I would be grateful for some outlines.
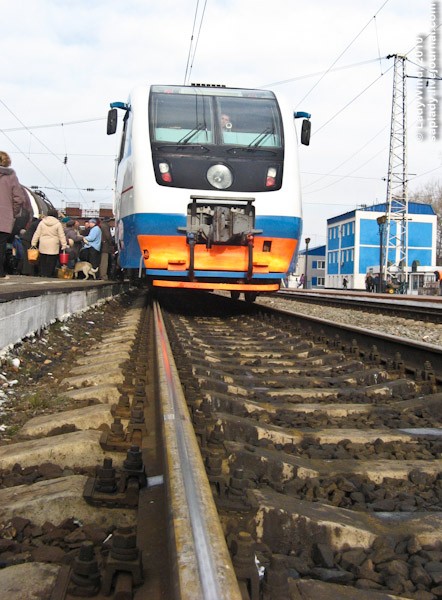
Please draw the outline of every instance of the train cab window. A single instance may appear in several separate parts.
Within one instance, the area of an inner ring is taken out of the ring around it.
[[[164,93],[156,93],[151,95],[152,134],[154,142],[169,142],[175,144],[185,145],[204,144],[213,143],[213,120],[209,98],[196,95],[170,94]]]
[[[131,153],[131,135],[132,119],[130,118],[131,114],[129,110],[127,110],[124,115],[123,122],[123,129],[118,160],[119,163]]]
[[[221,126],[221,139],[223,144],[244,146],[248,147],[281,148],[281,133],[282,129],[280,115],[275,101],[270,99],[254,98],[219,97],[218,102],[219,121]]]

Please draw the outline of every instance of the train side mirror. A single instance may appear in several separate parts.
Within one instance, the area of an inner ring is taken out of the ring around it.
[[[302,124],[301,135],[301,144],[308,146],[310,142],[311,132],[311,122],[308,120],[303,120]]]
[[[115,108],[111,108],[108,113],[107,124],[107,134],[110,135],[115,134],[115,133],[117,129],[117,120],[118,122],[117,109]]]
[[[303,111],[297,111],[293,113],[295,119],[303,118],[301,133],[301,144],[308,146],[310,142],[311,132],[311,124],[310,120],[311,114]]]

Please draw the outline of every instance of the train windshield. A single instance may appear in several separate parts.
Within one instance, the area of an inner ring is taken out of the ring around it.
[[[173,86],[169,88],[161,86],[153,86],[150,101],[151,134],[153,142],[170,143],[174,145],[206,145],[210,144],[251,148],[282,148],[282,127],[280,114],[276,99],[272,93],[267,91],[233,90],[222,88],[197,88]]]

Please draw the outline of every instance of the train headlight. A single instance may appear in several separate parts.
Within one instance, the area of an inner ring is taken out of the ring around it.
[[[232,185],[233,179],[232,173],[228,167],[221,164],[217,164],[209,168],[207,172],[207,179],[210,184],[214,187],[218,189],[227,189]]]

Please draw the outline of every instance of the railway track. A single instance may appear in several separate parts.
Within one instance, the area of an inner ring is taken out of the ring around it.
[[[298,302],[340,308],[351,308],[365,311],[369,314],[378,315],[378,314],[396,316],[414,320],[418,319],[430,323],[442,323],[442,299],[438,296],[420,296],[383,294],[360,292],[348,292],[328,290],[319,291],[282,289],[277,293],[277,297]]]
[[[440,349],[409,344],[403,349],[398,340],[371,340],[358,331],[330,329],[320,320],[294,322],[292,316],[214,296],[192,295],[186,311],[182,296],[161,298],[161,307],[137,301],[117,327],[86,352],[61,384],[64,394],[86,407],[29,421],[15,443],[0,447],[1,477],[0,559],[6,568],[0,571],[0,584],[8,593],[21,579],[29,589],[33,565],[33,591],[43,586],[51,600],[75,597],[87,588],[98,598],[190,598],[311,599],[324,598],[439,598],[442,592],[442,467]]]
[[[365,589],[367,598],[385,597],[387,593],[398,597],[431,598],[441,594],[442,455],[440,373],[440,349],[405,343],[401,351],[402,340],[378,339],[375,347],[369,333],[348,328],[340,332],[333,326],[315,319],[308,328],[304,320],[251,307],[248,313],[225,315],[225,308],[208,315],[205,302],[188,314],[176,314],[176,308],[168,312],[167,320],[177,362],[225,532],[235,561],[235,551],[242,551],[240,579],[254,597],[276,598],[359,597]],[[258,578],[254,558],[263,569],[262,579]]]

